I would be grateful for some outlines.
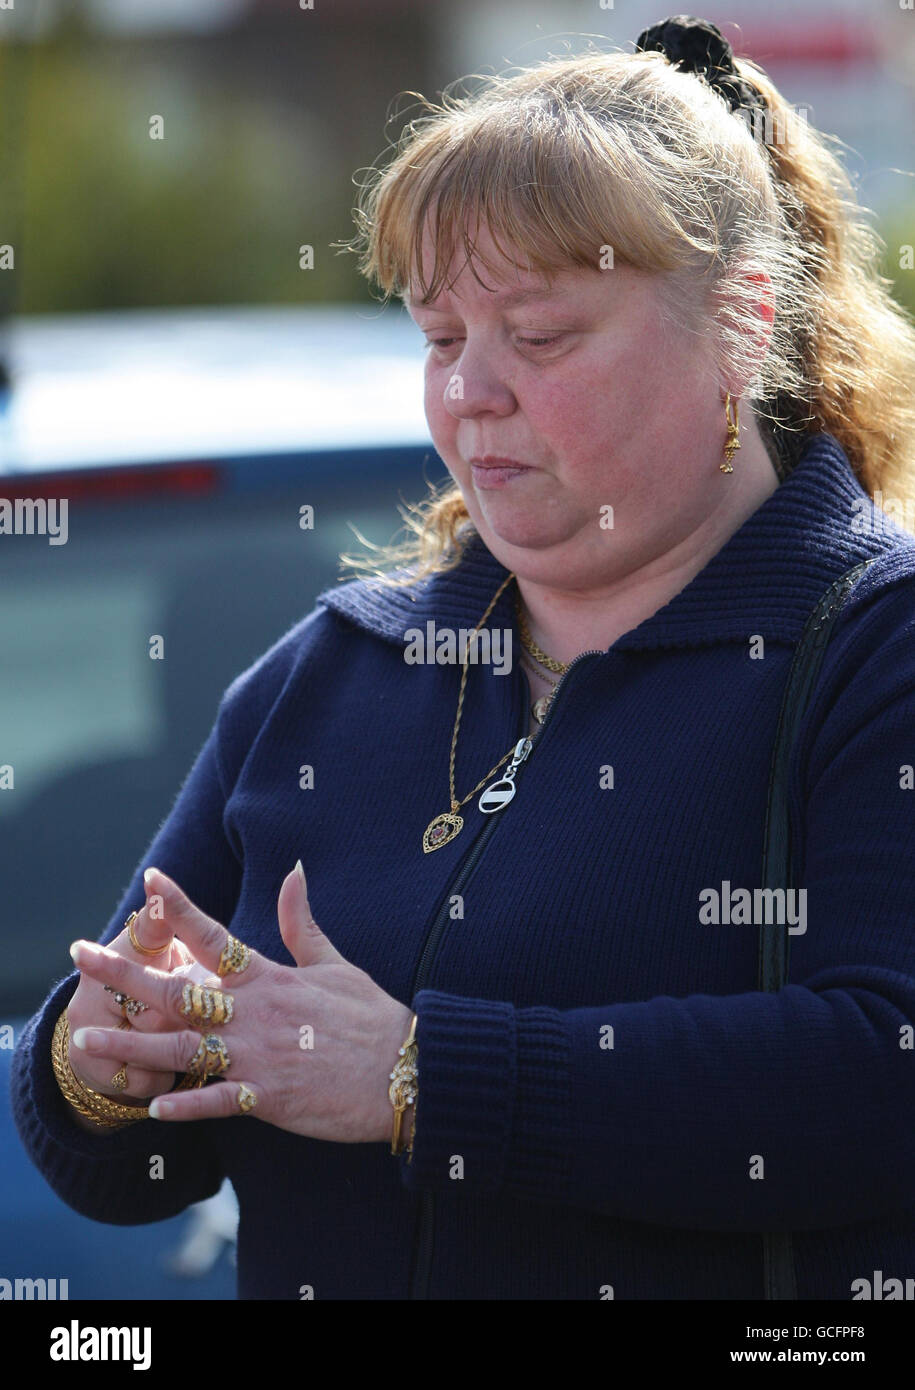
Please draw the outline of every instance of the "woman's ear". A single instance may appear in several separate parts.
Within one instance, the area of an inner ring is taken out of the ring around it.
[[[736,362],[733,347],[728,347],[727,354],[731,370],[727,373],[726,389],[739,398],[759,371],[766,357],[771,339],[775,317],[775,298],[771,278],[764,272],[753,272],[731,277],[731,289],[727,292],[717,291],[714,297],[716,308],[716,320],[738,334],[741,342],[740,363]]]

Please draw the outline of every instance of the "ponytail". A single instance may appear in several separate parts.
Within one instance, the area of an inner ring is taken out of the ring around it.
[[[879,274],[879,259],[886,246],[867,221],[844,167],[829,149],[823,135],[808,126],[757,65],[745,59],[735,59],[737,70],[764,96],[769,110],[766,145],[777,199],[800,239],[811,249],[817,289],[816,312],[799,348],[808,385],[806,400],[779,395],[772,404],[773,414],[797,427],[828,431],[840,442],[863,488],[905,508],[909,528],[915,530],[915,328],[910,317],[891,297],[892,282]]]

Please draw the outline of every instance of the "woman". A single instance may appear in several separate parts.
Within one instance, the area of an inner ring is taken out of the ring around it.
[[[137,1223],[171,1216],[231,1180],[239,1199],[239,1296],[250,1298],[755,1298],[763,1293],[763,1237],[790,1231],[799,1298],[852,1298],[860,1279],[913,1272],[915,832],[911,786],[915,720],[915,540],[875,508],[869,493],[912,497],[915,416],[905,390],[915,336],[875,271],[876,249],[837,162],[754,64],[734,58],[713,25],[666,21],[641,36],[634,54],[587,53],[509,75],[413,124],[358,209],[362,270],[405,302],[428,343],[426,406],[431,434],[455,484],[410,517],[417,540],[384,556],[386,569],[335,589],[226,690],[212,731],[98,945],[75,943],[75,965],[30,1025],[15,1058],[14,1097],[23,1140],[50,1184],[74,1208],[104,1222]],[[832,582],[870,560],[841,612],[790,765],[790,807],[801,891],[793,900],[789,983],[774,993],[757,988],[758,917],[734,909],[758,890],[771,754],[788,669],[809,615]],[[778,116],[767,146],[747,114]],[[518,659],[497,664],[497,638]]]

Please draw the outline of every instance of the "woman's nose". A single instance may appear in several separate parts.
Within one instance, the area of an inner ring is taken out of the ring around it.
[[[458,360],[445,388],[443,399],[446,408],[457,418],[468,418],[483,412],[502,414],[510,413],[517,404],[512,390],[495,364],[478,351],[465,350]]]

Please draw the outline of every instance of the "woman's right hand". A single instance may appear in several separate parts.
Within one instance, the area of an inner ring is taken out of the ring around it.
[[[127,1087],[119,1090],[111,1081],[117,1071],[108,1059],[93,1057],[75,1046],[72,1040],[77,1029],[92,1025],[110,1028],[124,1017],[114,995],[98,983],[82,975],[67,1010],[70,1039],[69,1060],[77,1079],[90,1088],[121,1103],[145,1106],[152,1097],[171,1091],[176,1081],[176,1073],[147,1071],[132,1064],[126,1069]],[[211,978],[211,973],[202,966],[183,943],[173,936],[161,915],[161,902],[152,894],[133,920],[134,933],[140,944],[153,950],[167,945],[168,949],[154,956],[138,952],[131,943],[126,927],[107,947],[132,961],[173,974],[183,975],[200,982]],[[141,1032],[174,1031],[174,1021],[166,1019],[151,1006],[130,1016],[130,1026]],[[100,1128],[74,1110],[73,1115],[83,1128],[94,1131]]]

